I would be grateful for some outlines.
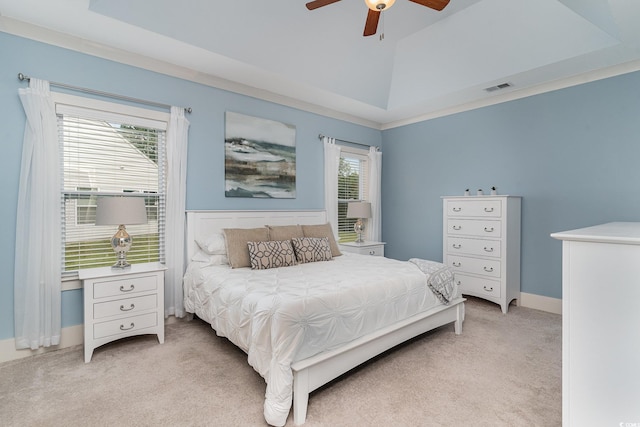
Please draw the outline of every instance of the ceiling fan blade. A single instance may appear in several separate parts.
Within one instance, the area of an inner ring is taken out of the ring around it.
[[[418,4],[428,7],[435,10],[440,11],[444,9],[448,4],[450,0],[409,0],[411,1]]]
[[[370,9],[368,11],[367,19],[365,24],[363,36],[370,36],[376,34],[377,30],[378,23],[381,11],[374,11]]]
[[[313,10],[339,1],[341,0],[315,0],[310,2],[306,3],[306,6],[308,10]]]

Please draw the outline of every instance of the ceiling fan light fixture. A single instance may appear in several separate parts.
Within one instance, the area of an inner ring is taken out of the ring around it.
[[[385,10],[391,7],[395,2],[395,0],[364,0],[368,8],[374,11],[378,11],[379,12],[383,10]]]

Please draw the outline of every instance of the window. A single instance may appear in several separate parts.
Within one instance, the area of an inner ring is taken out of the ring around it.
[[[164,261],[163,236],[164,220],[165,184],[164,176],[165,134],[168,119],[161,120],[163,113],[137,108],[74,97],[69,97],[79,104],[56,103],[59,140],[61,151],[62,255],[62,272],[70,275],[80,269],[112,265],[117,258],[110,244],[110,239],[117,230],[117,226],[95,226],[97,197],[124,195],[144,198],[147,211],[147,224],[126,226],[133,239],[132,249],[127,253],[127,260],[132,263]],[[101,109],[88,108],[82,105],[86,100],[93,108],[97,104]]]
[[[346,218],[348,204],[349,201],[363,201],[367,199],[368,190],[367,186],[368,166],[368,160],[367,151],[344,147],[342,147],[338,175],[338,233],[340,242],[348,242],[355,241],[357,236],[353,229],[356,218]]]

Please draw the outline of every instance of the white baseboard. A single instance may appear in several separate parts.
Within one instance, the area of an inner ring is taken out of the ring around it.
[[[84,344],[84,324],[79,324],[61,329],[61,339],[59,345],[45,348],[41,347],[37,350],[24,349],[16,351],[14,338],[6,339],[0,341],[0,363],[49,352]],[[165,320],[165,325],[173,323],[179,320],[175,316],[171,316]]]
[[[531,308],[556,314],[562,314],[562,299],[555,298],[549,297],[533,294],[521,292],[521,297],[518,303],[519,305],[524,307]]]
[[[83,339],[84,331],[82,324],[61,329],[61,334],[60,345],[48,347],[41,347],[37,350],[26,349],[16,350],[14,338],[7,339],[0,341],[0,363],[5,362],[48,352],[55,351],[65,348],[83,344]]]

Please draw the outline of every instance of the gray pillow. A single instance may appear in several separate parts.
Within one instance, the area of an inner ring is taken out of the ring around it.
[[[241,228],[223,229],[225,236],[226,245],[229,264],[232,268],[250,267],[251,263],[247,243],[252,242],[268,241],[268,230],[265,226],[264,227],[256,228],[245,229]]]
[[[295,225],[275,226],[267,225],[269,232],[269,240],[276,241],[290,240],[293,238],[300,238],[304,237],[303,231],[301,225]]]

